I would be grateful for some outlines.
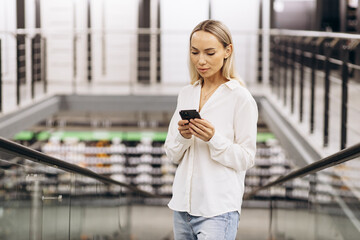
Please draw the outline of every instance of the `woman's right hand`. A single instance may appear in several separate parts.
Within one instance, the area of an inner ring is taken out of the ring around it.
[[[179,132],[184,138],[189,139],[193,136],[192,135],[189,129],[190,128],[189,125],[189,121],[187,120],[180,120],[178,123],[178,128]]]

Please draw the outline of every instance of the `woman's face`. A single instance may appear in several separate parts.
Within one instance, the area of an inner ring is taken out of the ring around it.
[[[220,42],[213,34],[203,31],[198,31],[193,33],[190,44],[190,51],[191,61],[194,65],[199,73],[203,78],[207,78],[217,76],[221,77],[221,70],[224,63],[224,58],[226,58],[230,55],[231,51],[231,47],[224,48]]]

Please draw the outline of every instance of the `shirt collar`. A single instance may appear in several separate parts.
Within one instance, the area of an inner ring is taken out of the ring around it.
[[[238,87],[240,84],[237,80],[231,79],[225,83],[225,87],[226,86],[231,90],[232,90]],[[199,80],[197,80],[194,84],[194,86],[201,85],[202,81],[200,78]]]
[[[226,86],[231,90],[232,90],[240,86],[240,84],[237,80],[231,79],[225,83],[225,87]]]

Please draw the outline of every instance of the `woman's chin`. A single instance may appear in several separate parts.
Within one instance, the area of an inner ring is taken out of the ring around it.
[[[207,72],[203,73],[205,72],[198,72],[200,76],[204,78],[205,77],[207,77],[212,76]]]

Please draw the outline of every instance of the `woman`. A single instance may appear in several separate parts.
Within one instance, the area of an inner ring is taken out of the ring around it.
[[[257,106],[252,96],[235,74],[233,59],[233,46],[230,32],[221,22],[213,20],[206,20],[196,26],[190,36],[190,63],[191,84],[183,88],[178,95],[177,108],[171,120],[165,145],[167,156],[178,165],[173,185],[173,196],[168,205],[174,212],[174,234],[176,240],[201,239],[235,239],[238,226],[244,188],[244,181],[246,170],[253,166],[256,149],[257,119],[258,117]],[[198,109],[202,119],[181,120],[179,111],[185,109]]]

